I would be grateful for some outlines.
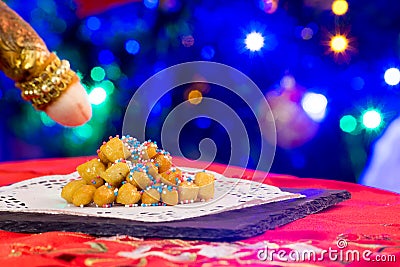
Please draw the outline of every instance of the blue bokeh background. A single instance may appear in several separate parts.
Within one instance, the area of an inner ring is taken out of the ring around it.
[[[147,79],[164,68],[183,62],[198,60],[215,61],[234,67],[249,76],[267,96],[272,92],[280,99],[275,108],[278,113],[286,110],[289,105],[301,106],[301,97],[307,92],[322,94],[327,98],[326,116],[319,122],[304,120],[300,125],[304,130],[304,136],[299,135],[297,142],[282,141],[278,147],[272,168],[273,172],[291,174],[303,177],[316,177],[356,182],[368,161],[372,143],[379,137],[390,122],[397,117],[400,106],[399,86],[385,84],[384,73],[388,68],[399,67],[400,45],[400,2],[395,0],[348,0],[349,12],[339,17],[331,11],[332,1],[258,0],[223,1],[213,0],[180,1],[176,0],[130,2],[108,6],[102,12],[86,10],[85,16],[78,12],[83,1],[61,0],[35,0],[31,1],[9,0],[5,2],[30,23],[46,42],[49,48],[61,57],[69,60],[73,69],[77,70],[88,92],[100,86],[106,94],[104,102],[93,104],[93,119],[87,124],[77,128],[66,128],[57,124],[22,100],[12,81],[0,73],[0,160],[5,161],[35,158],[92,155],[104,139],[121,133],[124,112],[135,90]],[[216,86],[193,85],[179,87],[163,97],[153,110],[148,129],[157,140],[157,130],[168,113],[178,104],[187,99],[190,91],[196,89],[204,96],[222,99],[234,109],[252,131],[252,160],[245,166],[253,168],[259,152],[259,131],[254,127],[255,119],[248,108],[225,90]],[[211,137],[219,148],[216,161],[226,163],[229,159],[227,135],[221,126],[210,120],[200,119],[187,124],[180,136],[185,155],[194,158],[198,156],[197,143],[204,137]],[[382,116],[382,123],[374,130],[362,128],[362,112],[375,108]],[[246,35],[255,31],[263,36],[265,42],[259,51],[251,52],[244,44]],[[329,45],[330,38],[339,33],[345,35],[350,45],[343,53],[333,53]],[[345,115],[352,115],[358,123],[353,131],[346,132],[341,129],[340,119]],[[282,131],[290,131],[293,124],[289,121],[282,123]],[[292,79],[296,83],[289,88],[284,83],[284,77]],[[294,109],[290,115],[295,118],[302,109]],[[277,9],[273,11],[272,3],[277,3]],[[282,138],[290,138],[290,134],[282,134]]]

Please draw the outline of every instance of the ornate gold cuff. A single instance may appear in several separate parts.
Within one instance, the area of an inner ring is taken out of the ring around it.
[[[38,76],[32,78],[27,81],[18,82],[14,85],[22,90],[21,95],[24,100],[30,101],[35,108],[39,110],[43,110],[61,95],[63,91],[65,91],[72,82],[78,80],[76,73],[70,69],[70,63],[66,60],[61,60],[53,54],[53,59]]]

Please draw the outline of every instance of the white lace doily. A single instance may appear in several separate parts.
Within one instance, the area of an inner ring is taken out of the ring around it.
[[[91,206],[81,208],[70,205],[61,197],[61,191],[63,186],[70,181],[79,177],[78,173],[76,172],[66,175],[58,175],[44,176],[24,181],[0,188],[0,211],[21,212],[29,212],[53,214],[62,214],[82,216],[108,217],[133,220],[147,222],[155,222],[172,221],[203,216],[262,204],[296,198],[305,197],[301,195],[282,191],[276,187],[246,180],[225,177],[218,173],[212,172],[216,176],[215,187],[215,198],[207,202],[202,202],[172,206],[127,207],[116,205],[110,208],[103,208]],[[196,169],[188,168],[184,170],[196,172],[201,171]],[[258,188],[250,194],[249,191],[252,187]]]

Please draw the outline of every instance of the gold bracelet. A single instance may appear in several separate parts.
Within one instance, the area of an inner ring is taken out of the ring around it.
[[[39,75],[26,81],[22,82],[18,82],[14,85],[22,90],[21,95],[24,100],[30,101],[35,108],[39,110],[44,110],[51,102],[55,100],[66,90],[73,80],[78,79],[74,71],[71,70],[69,62],[66,60],[61,60],[55,56],[54,58]]]

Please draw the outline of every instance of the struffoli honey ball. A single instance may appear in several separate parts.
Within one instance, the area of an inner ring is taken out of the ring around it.
[[[117,160],[122,159],[126,159],[131,156],[131,152],[129,150],[125,145],[118,137],[114,137],[100,147],[100,151],[101,157],[105,157],[109,162],[114,162]]]
[[[133,185],[137,185],[139,189],[144,189],[150,185],[152,181],[151,180],[145,172],[141,171],[135,171],[131,173],[130,172],[129,178],[126,180]]]
[[[171,155],[159,153],[161,154],[157,154],[154,158],[155,166],[158,167],[158,172],[161,173],[162,173],[169,170],[171,168],[172,164],[172,160]]]
[[[158,177],[158,167],[156,167],[155,163],[150,161],[149,161],[147,162],[146,163],[146,167],[145,167],[147,171],[148,175],[150,175],[154,178]]]
[[[109,167],[106,171],[101,174],[101,178],[103,178],[106,182],[112,186],[117,187],[119,187],[121,184],[126,178],[130,170],[128,166],[125,162],[118,162]]]
[[[179,202],[179,198],[177,189],[170,186],[166,188],[163,188],[163,190],[161,194],[161,201],[166,204],[170,206],[173,206],[178,204]]]
[[[125,205],[132,205],[138,203],[140,200],[142,195],[140,193],[137,189],[136,187],[129,183],[125,183],[120,187],[116,200],[117,203]]]
[[[199,187],[195,184],[193,182],[189,182],[185,181],[181,183],[180,183],[178,187],[179,200],[181,204],[186,203],[193,203],[197,198],[199,191]]]
[[[105,181],[99,176],[106,170],[106,166],[99,160],[101,159],[93,159],[89,161],[82,164],[77,167],[77,170],[82,179],[86,181],[87,184],[91,184],[93,185],[97,188],[103,185]]]
[[[93,201],[93,197],[96,190],[96,189],[97,188],[92,185],[83,185],[76,190],[73,195],[72,202],[75,206],[80,206],[82,207],[89,204]]]
[[[75,180],[71,181],[64,186],[61,193],[61,197],[65,199],[67,202],[72,203],[73,197],[74,194],[77,189],[84,185],[86,185],[86,182],[82,179],[78,179],[80,180]]]
[[[151,189],[146,190],[143,192],[141,200],[143,204],[149,205],[153,204],[157,204],[160,200],[160,194],[158,190],[154,188],[149,188]]]
[[[101,146],[100,147],[97,151],[97,153],[98,157],[103,164],[107,165],[109,162],[109,161],[106,156],[102,151],[104,151],[105,147],[106,147],[106,143],[104,142],[105,143]]]
[[[133,178],[131,174],[126,178],[126,182],[131,184],[135,187],[139,189],[141,188],[136,182]]]
[[[162,182],[165,184],[174,186],[178,184],[182,179],[182,171],[179,169],[175,167],[174,167],[160,174],[161,178],[161,182]]]
[[[145,153],[147,158],[149,159],[150,158],[154,158],[157,154],[157,145],[155,143],[151,142],[146,142],[145,146],[147,147],[145,151],[146,151]]]
[[[200,201],[205,201],[214,198],[215,185],[214,187],[215,178],[213,174],[206,172],[200,172],[195,175],[195,179],[194,182],[199,188],[199,192],[197,198]]]
[[[110,186],[109,186],[104,185],[100,187],[96,189],[96,190],[93,197],[93,201],[96,205],[101,207],[104,206],[111,204],[115,201],[115,188]]]

